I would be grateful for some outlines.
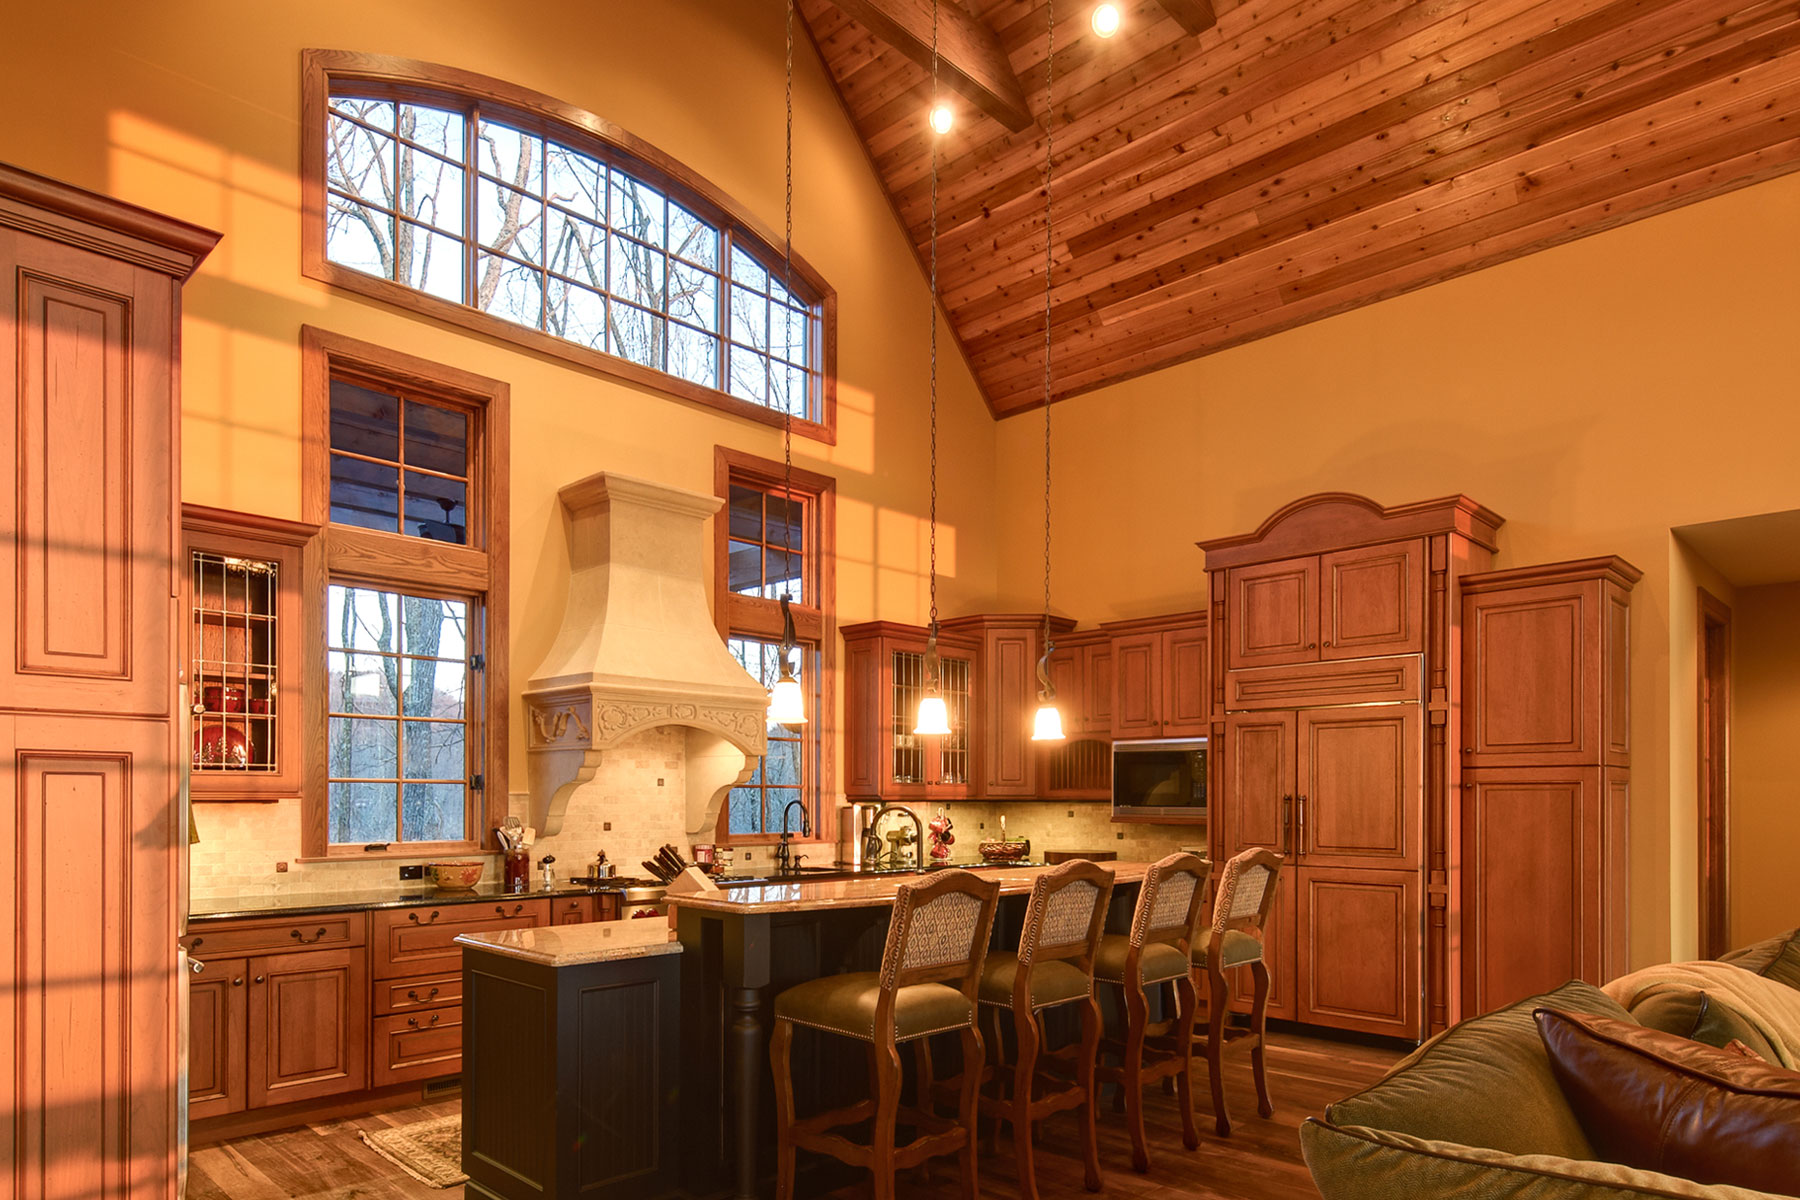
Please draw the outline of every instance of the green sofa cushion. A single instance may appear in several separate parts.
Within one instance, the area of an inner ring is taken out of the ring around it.
[[[1626,1010],[1595,986],[1573,980],[1554,991],[1463,1022],[1434,1038],[1397,1065],[1381,1082],[1326,1109],[1327,1119],[1334,1125],[1393,1130],[1424,1139],[1488,1148],[1510,1154],[1546,1154],[1567,1159],[1593,1159],[1593,1149],[1558,1087],[1531,1013],[1538,1007],[1632,1020]]]
[[[1800,990],[1800,928],[1728,953],[1722,960]]]
[[[1771,1200],[1768,1193],[1721,1185],[1703,1185],[1675,1177],[1608,1163],[1568,1159],[1546,1154],[1512,1155],[1482,1148],[1423,1139],[1384,1130],[1323,1124],[1315,1118],[1305,1123],[1300,1130],[1304,1158],[1324,1200],[1396,1200],[1400,1198],[1457,1196],[1480,1200],[1628,1200],[1641,1197],[1702,1198],[1706,1200]]]
[[[1725,1002],[1703,990],[1691,988],[1670,988],[1665,990],[1653,990],[1640,996],[1630,1009],[1632,1017],[1640,1024],[1653,1029],[1675,1034],[1706,1045],[1722,1048],[1736,1039],[1770,1063],[1779,1063],[1779,1055],[1757,1029]]]

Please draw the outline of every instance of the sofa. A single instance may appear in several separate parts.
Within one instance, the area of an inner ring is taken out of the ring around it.
[[[1333,1105],[1301,1127],[1304,1158],[1324,1200],[1393,1200],[1410,1197],[1468,1196],[1488,1200],[1622,1200],[1628,1197],[1704,1197],[1719,1200],[1753,1200],[1775,1194],[1689,1180],[1600,1160],[1559,1086],[1532,1013],[1540,1007],[1646,1025],[1719,1047],[1737,1041],[1791,1067],[1800,1039],[1791,1037],[1787,1046],[1769,1044],[1768,1023],[1702,992],[1673,986],[1600,988],[1577,980],[1548,993],[1460,1023],[1415,1050],[1376,1085]],[[1727,955],[1724,962],[1800,991],[1800,929]],[[1607,992],[1634,997],[1630,1010]]]

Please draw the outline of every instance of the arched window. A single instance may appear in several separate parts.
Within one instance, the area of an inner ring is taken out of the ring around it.
[[[794,416],[796,433],[832,441],[835,294],[797,257],[785,284],[782,251],[734,201],[678,163],[600,118],[507,83],[432,64],[331,51],[305,54],[305,271],[308,276],[770,424]]]

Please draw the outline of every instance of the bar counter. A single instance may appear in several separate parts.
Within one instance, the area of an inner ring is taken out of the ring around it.
[[[767,1049],[774,995],[788,987],[823,976],[878,968],[898,888],[936,874],[929,872],[744,885],[693,895],[669,896],[682,946],[684,1145],[688,1189],[698,1195],[727,1191],[736,1200],[753,1200],[762,1194],[764,1168],[772,1163],[774,1105]],[[855,1089],[865,1087],[858,1057],[819,1051],[797,1042],[794,1053],[797,1100],[802,1113],[855,1097]],[[995,922],[994,947],[1014,946],[1031,884],[1048,866],[983,866],[972,873],[999,882],[1002,900]],[[1149,863],[1106,863],[1116,881],[1110,925],[1127,922]],[[842,1181],[824,1178],[808,1191],[817,1191]],[[803,1155],[802,1182],[809,1166]]]

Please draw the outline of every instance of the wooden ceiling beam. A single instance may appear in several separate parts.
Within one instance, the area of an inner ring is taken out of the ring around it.
[[[1033,125],[1023,88],[993,31],[953,0],[938,0],[938,54],[941,80],[962,97],[1015,133]],[[926,70],[930,70],[932,54],[932,0],[831,0],[839,9]]]
[[[1202,33],[1217,24],[1218,15],[1211,0],[1159,0],[1162,8],[1190,35]]]

